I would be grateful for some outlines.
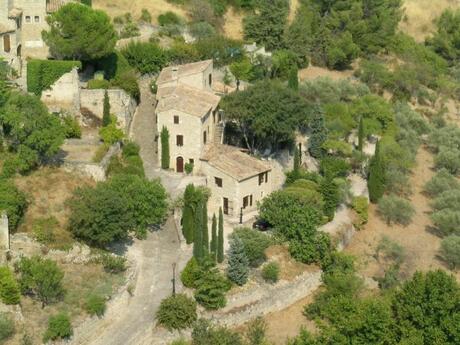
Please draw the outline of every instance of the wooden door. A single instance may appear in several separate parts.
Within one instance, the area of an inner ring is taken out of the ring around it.
[[[3,44],[4,52],[5,52],[9,53],[11,49],[10,40],[10,36],[11,35],[7,34],[3,36]]]
[[[184,161],[183,157],[180,156],[176,158],[176,171],[179,173],[183,173],[184,171]]]

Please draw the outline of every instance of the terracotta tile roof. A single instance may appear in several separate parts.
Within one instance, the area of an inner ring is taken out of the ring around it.
[[[46,9],[48,13],[52,13],[57,11],[61,7],[69,3],[74,2],[76,1],[74,0],[47,0],[47,5]]]
[[[237,147],[217,144],[210,144],[205,147],[201,160],[207,162],[208,164],[234,178],[239,181],[241,181],[257,175],[271,170],[271,168],[269,164],[246,153],[242,152],[243,149]]]
[[[220,97],[210,92],[193,88],[185,85],[180,84],[180,85],[169,87],[163,87],[158,89],[157,96],[158,102],[156,110],[157,112],[161,112],[171,110],[176,110],[195,116],[202,117],[206,115],[208,111],[217,107],[220,101]]]
[[[176,66],[172,66],[164,68],[161,72],[157,80],[157,85],[160,85],[164,83],[174,81],[181,77],[202,72],[208,68],[212,64],[212,60],[205,60],[203,61]]]

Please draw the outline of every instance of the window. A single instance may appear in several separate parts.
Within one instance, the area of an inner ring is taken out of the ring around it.
[[[174,118],[174,124],[179,124],[179,116],[175,115]]]
[[[34,20],[36,23],[40,22],[40,20],[39,16],[34,16]]]
[[[4,52],[9,53],[11,49],[10,40],[10,35],[7,34],[3,36],[3,48]]]
[[[183,135],[177,135],[176,138],[176,145],[179,146],[183,146]]]
[[[206,144],[207,140],[207,134],[205,130],[203,133],[203,143]]]
[[[243,209],[245,209],[249,204],[249,196],[245,196],[243,199]]]
[[[209,87],[210,86],[212,85],[212,75],[211,72],[208,76]]]
[[[190,164],[194,164],[194,159],[192,158],[190,158],[189,161]]]
[[[258,180],[258,184],[261,185],[264,181],[264,173],[260,173],[258,177],[259,178]]]
[[[251,193],[249,200],[249,205],[252,206],[253,204],[253,196]]]
[[[222,187],[223,186],[223,182],[221,178],[215,177],[215,183],[218,187]]]
[[[229,213],[229,202],[228,198],[225,198],[224,196],[223,201],[223,213],[226,215],[230,214]]]
[[[30,23],[31,21],[31,17],[29,16],[27,16],[25,17],[26,23]]]
[[[265,172],[265,183],[268,183],[268,172]]]

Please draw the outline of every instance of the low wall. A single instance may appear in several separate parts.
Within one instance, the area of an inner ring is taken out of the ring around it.
[[[77,68],[74,68],[71,72],[63,74],[51,87],[51,88],[42,92],[41,99],[51,111],[57,111],[66,110],[74,113],[80,109],[80,93],[79,78]]]
[[[119,89],[109,89],[107,90],[110,102],[110,112],[117,117],[117,121],[123,130],[124,128],[125,133],[129,133],[129,130],[137,105],[135,100],[123,90]],[[102,119],[103,113],[103,105],[104,95],[106,90],[102,89],[80,89],[80,108],[86,108],[98,117]]]
[[[121,149],[121,146],[118,142],[110,147],[108,151],[102,160],[98,163],[94,162],[76,161],[64,161],[62,166],[64,170],[70,172],[79,173],[88,176],[92,178],[96,181],[106,181],[106,171],[108,166],[110,162],[111,157],[119,153]]]

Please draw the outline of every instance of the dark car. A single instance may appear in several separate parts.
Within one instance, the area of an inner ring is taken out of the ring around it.
[[[266,221],[262,219],[257,219],[253,224],[253,229],[257,229],[261,231],[266,231],[270,228],[270,224]]]

